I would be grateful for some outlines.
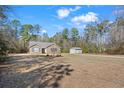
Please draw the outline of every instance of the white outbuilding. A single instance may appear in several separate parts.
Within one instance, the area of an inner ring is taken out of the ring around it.
[[[82,49],[79,47],[74,47],[70,49],[70,54],[82,54]]]

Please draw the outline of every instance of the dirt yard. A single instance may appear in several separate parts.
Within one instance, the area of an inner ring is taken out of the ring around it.
[[[84,88],[93,88],[102,87],[100,88],[107,87],[113,87],[111,88],[120,87],[124,87],[124,56],[118,56],[98,55],[94,55],[88,54],[76,55],[62,54],[62,57],[49,57],[38,55],[40,56],[23,54],[17,54],[15,55],[10,55],[10,57],[9,61],[5,62],[4,64],[0,65],[0,87],[41,87],[39,88],[48,87],[52,87],[69,88],[67,87],[74,88],[79,88],[77,87]]]

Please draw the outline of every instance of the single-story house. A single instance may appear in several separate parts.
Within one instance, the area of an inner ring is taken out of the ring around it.
[[[79,47],[72,47],[70,50],[70,54],[82,54],[82,49]]]
[[[61,51],[59,46],[54,43],[44,42],[34,41],[30,41],[29,44],[29,53],[32,54],[39,54],[52,55],[60,55]]]

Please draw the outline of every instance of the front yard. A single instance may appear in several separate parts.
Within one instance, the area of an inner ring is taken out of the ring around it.
[[[71,65],[67,64],[63,64],[63,62],[59,62],[53,57],[47,57],[39,55],[40,56],[32,55],[34,56],[28,55],[13,55],[11,56],[10,57],[10,61],[6,62],[5,65],[0,65],[0,87],[59,87],[59,80],[61,80],[64,76],[69,75],[70,75],[70,71],[71,72],[74,70],[68,67]]]
[[[124,87],[124,56],[112,56],[94,55],[84,55],[86,54],[80,55],[76,55],[62,54],[62,57],[48,57],[40,55],[32,55],[23,54],[25,55],[18,54],[14,54],[16,55],[10,55],[10,59],[3,64],[0,65],[0,87],[41,87],[39,88],[48,87]]]

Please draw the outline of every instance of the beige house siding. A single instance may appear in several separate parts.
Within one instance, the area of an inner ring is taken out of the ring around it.
[[[60,52],[60,47],[55,44],[51,45],[46,48],[45,49],[45,53],[43,54],[50,55],[60,55],[61,51]],[[29,53],[32,54],[42,54],[42,48],[41,48],[37,45],[35,45],[29,48]],[[34,48],[39,48],[39,52],[36,52],[32,51],[33,49]],[[55,50],[57,51],[52,51]]]
[[[32,54],[42,53],[42,52],[41,48],[37,45],[35,45],[30,48],[29,49],[29,53]],[[33,48],[39,48],[39,52],[33,52]]]
[[[60,47],[54,44],[55,45],[52,45],[47,48],[46,49],[46,54],[49,55],[60,55],[61,51],[60,52]],[[56,49],[56,51],[51,51],[54,49]]]

